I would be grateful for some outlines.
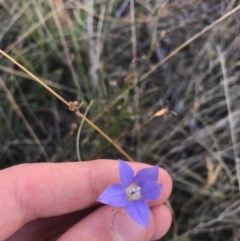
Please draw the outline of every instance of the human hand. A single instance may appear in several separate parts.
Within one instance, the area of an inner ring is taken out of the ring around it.
[[[158,239],[165,235],[169,228],[171,223],[171,214],[168,208],[163,204],[168,198],[171,192],[172,186],[172,182],[170,176],[164,169],[160,169],[159,181],[164,185],[160,197],[156,200],[149,203],[151,210],[150,223],[148,229],[142,227],[134,221],[124,211],[107,206],[99,205],[96,201],[100,193],[109,185],[119,182],[118,165],[118,161],[107,160],[86,161],[88,162],[22,164],[6,169],[0,171],[0,241],[80,241],[96,241],[116,241],[124,240],[135,241],[146,241]],[[136,171],[149,166],[141,163],[128,163]]]

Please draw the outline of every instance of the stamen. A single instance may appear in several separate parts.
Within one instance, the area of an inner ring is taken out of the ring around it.
[[[134,185],[136,184],[132,184],[125,190],[127,195],[127,196],[129,200],[139,200],[141,197],[141,187]]]

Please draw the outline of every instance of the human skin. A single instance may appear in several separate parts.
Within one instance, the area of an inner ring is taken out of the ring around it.
[[[122,209],[118,209],[99,204],[96,200],[101,192],[108,186],[114,183],[119,183],[119,174],[118,161],[101,159],[103,160],[98,160],[82,162],[48,163],[24,164],[5,169],[0,171],[0,241],[71,241],[80,240],[82,241],[97,240],[101,241],[128,240],[134,241],[139,233],[141,239],[146,241],[159,239],[165,235],[169,228],[172,220],[170,210],[163,204],[168,199],[172,189],[172,182],[168,173],[163,169],[159,168],[159,182],[163,184],[163,188],[161,194],[157,200],[148,203],[151,209],[149,228],[145,229],[141,227],[129,218]],[[127,163],[134,169],[135,173],[139,170],[150,166],[142,163]],[[128,232],[127,238],[120,239],[116,231],[116,226],[121,233]],[[125,230],[129,227],[134,227],[133,233]]]

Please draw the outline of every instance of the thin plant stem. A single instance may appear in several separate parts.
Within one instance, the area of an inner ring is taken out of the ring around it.
[[[85,122],[86,122],[93,128],[98,132],[122,154],[128,161],[130,161],[134,162],[134,159],[129,155],[115,142],[106,134],[97,126],[90,120],[86,117],[77,109],[76,108],[72,109],[71,107],[73,103],[67,101],[48,86],[40,79],[33,74],[24,67],[10,56],[2,50],[0,48],[0,53],[8,59],[15,64],[26,73],[34,80],[41,85],[46,89],[52,94],[60,100],[72,110],[78,117],[83,118]]]
[[[79,145],[80,135],[84,121],[83,117],[82,119],[78,129],[76,140],[76,149],[77,153],[78,161],[81,161],[80,150]],[[94,102],[92,99],[91,101],[87,107],[85,112],[84,113],[84,117],[86,117],[88,112],[93,104]]]
[[[138,78],[138,83],[143,81],[144,80],[151,74],[166,62],[178,53],[192,42],[208,31],[221,22],[239,10],[240,10],[240,5],[238,5],[238,6],[229,11],[225,14],[199,32],[186,41],[174,50],[159,62],[155,65],[150,68],[151,69]],[[120,95],[117,96],[114,100],[110,102],[106,108],[93,119],[93,122],[97,121],[103,114],[105,112],[110,109],[124,96],[136,86],[136,84],[134,83],[123,91]]]
[[[19,107],[13,97],[11,93],[5,84],[5,83],[1,77],[0,78],[0,87],[3,89],[6,94],[7,98],[11,104],[13,108],[19,117],[23,122],[32,138],[33,138],[33,141],[38,145],[44,156],[47,160],[49,160],[48,156],[43,147],[41,142],[35,133],[31,126],[27,120]]]
[[[232,105],[229,88],[228,83],[228,76],[223,53],[222,53],[220,48],[218,45],[217,50],[222,70],[223,78],[224,90],[226,101],[228,113],[228,117],[230,126],[231,138],[233,147],[233,151],[236,167],[237,179],[238,183],[239,189],[240,192],[240,159],[239,155],[238,148],[236,148],[237,140],[235,132],[236,134],[237,132],[235,126],[236,126],[236,122],[234,118],[233,119],[232,109]]]

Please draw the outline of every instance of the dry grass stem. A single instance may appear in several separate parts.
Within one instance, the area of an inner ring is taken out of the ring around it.
[[[13,108],[16,112],[20,119],[22,120],[29,132],[29,133],[33,139],[33,140],[39,147],[42,152],[43,156],[47,159],[45,160],[49,160],[48,156],[38,137],[37,136],[29,123],[20,109],[13,97],[11,93],[5,84],[2,78],[0,76],[0,85],[2,89],[3,89],[6,94],[7,98],[11,104]]]
[[[20,64],[3,51],[0,48],[0,53],[6,57],[8,59],[15,64],[25,72],[34,80],[41,85],[46,89],[52,94],[60,100],[66,105],[69,107],[73,106],[72,105],[72,102],[68,102],[63,98],[59,95],[42,81],[25,68]],[[130,161],[134,161],[133,158],[132,158],[116,143],[107,135],[91,121],[87,118],[81,113],[80,112],[77,106],[77,110],[76,108],[72,109],[78,117],[83,118],[85,122],[86,122],[91,126],[98,132],[110,143],[125,157]]]
[[[220,48],[221,47],[217,47],[218,54],[222,70],[223,76],[224,91],[226,99],[226,103],[227,105],[229,122],[230,126],[231,136],[233,148],[234,155],[236,166],[237,177],[239,189],[240,192],[240,158],[238,148],[236,147],[237,143],[237,139],[236,134],[237,133],[236,128],[235,118],[233,116],[232,105],[230,93],[229,88],[227,70],[226,68],[224,56]]]

